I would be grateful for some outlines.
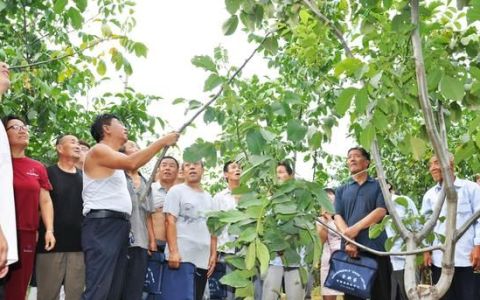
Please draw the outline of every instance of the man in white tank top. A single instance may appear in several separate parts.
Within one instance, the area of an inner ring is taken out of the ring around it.
[[[146,164],[158,152],[166,146],[175,144],[178,139],[178,133],[170,133],[156,141],[146,148],[128,156],[119,152],[119,148],[127,141],[127,129],[115,115],[103,114],[97,116],[91,127],[91,134],[97,142],[86,155],[83,176],[83,199],[84,203],[83,212],[85,217],[82,229],[82,247],[85,255],[86,271],[86,288],[82,298],[86,300],[95,299],[119,299],[122,289],[123,279],[125,275],[130,227],[129,217],[131,213],[132,206],[125,176],[123,171],[135,170]]]

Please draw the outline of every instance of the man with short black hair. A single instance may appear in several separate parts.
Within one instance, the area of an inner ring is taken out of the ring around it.
[[[203,163],[200,161],[195,162],[184,162],[185,183],[176,185],[170,189],[166,197],[164,209],[166,216],[166,236],[167,240],[166,255],[168,262],[170,268],[178,268],[181,262],[189,262],[196,266],[195,282],[196,300],[202,299],[207,280],[213,273],[215,267],[217,256],[217,237],[211,235],[207,226],[207,213],[216,210],[213,200],[209,193],[205,192],[201,185],[201,181],[204,171]]]
[[[335,213],[334,220],[337,227],[343,234],[359,243],[376,250],[385,251],[384,245],[387,237],[384,230],[379,237],[372,239],[369,236],[369,227],[381,221],[387,212],[382,193],[378,181],[372,178],[368,174],[368,169],[370,162],[370,155],[363,147],[354,147],[348,150],[347,164],[351,175],[351,179],[336,190],[335,199]],[[362,255],[370,256],[376,260],[378,264],[377,274],[372,288],[371,295],[371,300],[380,300],[389,299],[390,295],[390,287],[391,265],[388,257],[382,257],[370,254],[362,251]],[[357,257],[359,253],[358,247],[350,243],[342,243],[342,248],[344,248],[347,254],[352,257]],[[359,299],[359,298],[345,293],[345,299]]]
[[[53,188],[50,192],[55,214],[54,223],[56,243],[54,248],[50,251],[46,251],[44,239],[39,239],[37,245],[36,268],[37,291],[38,299],[58,299],[62,283],[64,287],[66,299],[80,299],[84,288],[85,278],[85,271],[84,258],[81,246],[81,227],[83,219],[82,211],[83,207],[82,192],[83,185],[81,171],[75,166],[80,157],[80,149],[78,140],[75,136],[67,134],[57,138],[56,149],[58,156],[58,163],[47,168],[48,177]],[[46,229],[42,221],[39,228],[39,235],[44,236]]]
[[[84,251],[86,267],[86,288],[82,299],[119,299],[121,292],[127,261],[128,239],[130,228],[129,218],[132,211],[132,205],[124,170],[135,170],[144,165],[164,147],[175,143],[178,138],[178,133],[170,133],[154,142],[149,146],[128,156],[119,152],[120,147],[127,141],[127,130],[119,118],[111,114],[104,114],[96,117],[95,121],[91,127],[91,133],[97,143],[87,154],[84,165],[83,180],[83,197],[84,205],[83,212],[85,216],[82,228],[82,246]]]
[[[152,184],[152,195],[154,203],[155,212],[151,216],[153,224],[153,229],[158,250],[164,252],[166,243],[165,222],[165,216],[163,212],[163,209],[167,193],[171,187],[175,185],[179,170],[179,163],[173,156],[165,156],[161,159],[157,174],[157,181]]]

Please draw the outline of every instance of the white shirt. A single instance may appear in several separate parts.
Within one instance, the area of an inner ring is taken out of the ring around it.
[[[7,265],[11,264],[18,261],[17,241],[16,230],[15,207],[13,188],[13,174],[10,149],[7,135],[4,126],[0,123],[0,190],[1,194],[0,199],[0,226],[8,244]]]
[[[153,202],[154,204],[154,208],[158,209],[159,208],[163,208],[165,201],[165,200],[167,193],[166,189],[164,187],[163,188],[159,182],[153,182],[151,186]]]
[[[395,205],[395,209],[401,220],[407,215],[418,215],[418,211],[413,200],[408,197],[396,195],[392,194],[392,200]],[[401,270],[405,269],[405,256],[390,256],[391,263],[394,271]],[[398,252],[402,251],[402,246],[403,242],[404,242],[402,238],[397,238],[392,246],[390,251],[394,252]],[[388,238],[392,237],[398,234],[393,230],[392,226],[385,227]],[[406,199],[407,203],[407,207],[399,204],[395,199],[402,198]]]
[[[472,214],[480,209],[480,187],[475,183],[467,180],[456,178],[454,185],[458,196],[457,209],[457,217],[456,228],[459,229]],[[480,245],[480,224],[478,219],[465,233],[462,237],[456,244],[455,253],[455,267],[467,267],[472,265],[469,258],[474,245]],[[428,190],[424,196],[421,211],[422,214],[431,213],[438,199],[440,193],[441,187],[438,183],[437,185]],[[435,266],[441,267],[442,253],[439,249],[432,252],[432,261]],[[437,222],[433,232],[444,235],[445,233],[446,221],[444,222]],[[445,200],[439,217],[446,216],[447,206],[447,202]],[[433,242],[438,244],[438,241]]]
[[[178,251],[183,262],[189,262],[194,264],[197,268],[208,269],[208,264],[210,256],[210,252],[211,236],[207,226],[207,213],[215,210],[215,206],[212,198],[206,191],[196,191],[184,183],[173,186],[168,192],[165,200],[164,211],[165,214],[169,213],[177,218],[176,225]],[[168,260],[169,255],[168,242],[165,251]]]
[[[237,202],[235,198],[232,194],[230,189],[228,187],[222,191],[216,194],[213,199],[217,209],[221,211],[226,211],[236,209],[237,205]],[[231,247],[230,248],[225,245],[229,242],[235,242],[236,236],[228,234],[228,228],[224,228],[223,232],[219,235],[217,241],[218,245],[218,249],[220,252],[232,254],[235,253],[235,249]]]

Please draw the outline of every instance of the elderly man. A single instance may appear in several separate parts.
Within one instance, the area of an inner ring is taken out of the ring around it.
[[[477,220],[473,224],[456,244],[454,263],[455,267],[452,284],[443,299],[460,300],[458,299],[467,300],[479,299],[478,288],[474,288],[476,281],[474,271],[480,270],[480,224]],[[457,229],[462,226],[471,215],[480,210],[480,187],[475,183],[471,181],[455,177],[454,186],[456,190],[458,198],[457,203],[457,218],[456,225]],[[429,171],[433,179],[437,184],[426,192],[423,198],[421,213],[424,214],[431,213],[436,203],[439,199],[439,194],[441,190],[444,177],[441,170],[439,159],[434,155],[429,162]],[[442,260],[442,252],[437,250],[432,253],[424,253],[424,265],[432,267],[432,278],[435,283],[439,280],[441,274]],[[433,232],[439,234],[445,235],[445,222],[437,222]],[[449,154],[450,167],[448,176],[454,175],[454,162],[453,155]],[[446,216],[447,205],[445,202],[441,211],[440,217]]]
[[[15,209],[13,189],[13,174],[10,149],[7,135],[3,124],[0,124],[0,190],[2,194],[2,199],[0,202],[0,278],[2,278],[8,273],[8,266],[18,260],[15,214]],[[8,64],[0,61],[0,101],[2,96],[8,89],[10,85]],[[3,299],[3,286],[0,282],[0,299]]]
[[[379,183],[368,175],[368,169],[370,162],[370,154],[363,148],[359,147],[355,147],[348,150],[347,164],[351,175],[351,180],[341,186],[336,190],[335,201],[335,213],[334,220],[337,227],[343,234],[361,244],[379,251],[385,251],[384,244],[387,237],[385,231],[377,238],[373,239],[369,238],[368,227],[379,222],[383,219],[387,212],[383,197]],[[362,254],[374,258],[378,264],[377,274],[372,289],[371,300],[382,300],[390,298],[391,288],[390,282],[391,270],[391,265],[388,257],[382,257],[373,255],[363,251]],[[359,252],[357,246],[347,243],[342,246],[351,257],[357,257]],[[344,299],[357,299],[359,298],[345,293]]]
[[[84,258],[81,245],[81,227],[83,219],[82,211],[83,207],[82,192],[83,185],[81,171],[75,166],[80,157],[79,141],[75,136],[67,134],[58,137],[56,143],[56,149],[58,156],[58,163],[47,168],[48,177],[54,189],[50,191],[55,214],[54,222],[56,245],[51,251],[46,251],[43,239],[39,239],[37,246],[36,267],[37,285],[38,289],[37,294],[39,299],[58,299],[62,283],[64,286],[66,299],[80,299],[84,288],[84,279],[85,275]],[[42,237],[47,229],[42,222],[39,228],[39,233]]]

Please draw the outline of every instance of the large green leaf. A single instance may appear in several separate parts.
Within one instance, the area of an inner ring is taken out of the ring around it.
[[[217,74],[213,73],[212,75],[211,73],[205,82],[204,87],[204,91],[210,91],[223,83],[223,81],[222,77],[218,76]]]
[[[343,116],[351,105],[351,101],[357,90],[354,88],[347,88],[343,90],[342,90],[336,101],[335,106],[335,111],[341,116]]]
[[[86,9],[88,4],[88,0],[74,0],[75,3],[78,9],[82,12],[84,12]]]
[[[246,138],[247,145],[249,150],[254,154],[260,154],[262,151],[265,145],[265,140],[259,130],[252,130],[247,133]]]
[[[303,125],[301,121],[297,120],[289,120],[287,124],[287,137],[290,141],[295,142],[299,142],[303,140],[307,132],[307,128]]]
[[[203,55],[199,56],[194,56],[196,57],[192,58],[191,63],[197,67],[203,68],[204,69],[208,71],[216,72],[217,70],[216,66],[212,59],[209,56]]]
[[[58,14],[62,13],[66,6],[68,2],[68,0],[57,0],[53,2],[55,3],[54,4],[53,8],[54,12]]]
[[[260,271],[262,278],[266,273],[268,269],[270,259],[270,255],[268,249],[264,243],[263,243],[258,239],[255,241],[256,245],[256,255],[260,263]]]
[[[236,270],[232,272],[227,274],[220,279],[220,283],[231,286],[235,288],[239,288],[246,287],[250,282],[250,280],[246,277],[245,276],[243,271],[239,270]]]
[[[360,143],[364,148],[369,149],[370,149],[371,143],[372,143],[375,136],[375,129],[373,125],[372,124],[368,124],[360,133],[360,135],[359,139]]]
[[[230,35],[234,33],[238,25],[239,21],[237,16],[236,15],[232,15],[222,26],[224,34],[226,35]]]
[[[83,23],[83,18],[80,12],[76,9],[72,7],[71,6],[68,10],[67,14],[70,20],[70,22],[73,28],[78,29],[79,29],[82,27]]]
[[[464,86],[462,82],[462,81],[459,80],[446,75],[441,79],[439,86],[440,91],[443,96],[447,99],[451,100],[460,101],[462,100],[465,94]]]
[[[412,152],[415,159],[418,160],[422,159],[425,152],[427,146],[424,140],[416,137],[411,137],[410,140]]]
[[[227,11],[231,14],[235,14],[238,10],[240,8],[240,4],[244,1],[242,0],[225,0],[225,4]]]
[[[245,256],[245,265],[247,270],[253,269],[254,265],[255,267],[256,253],[256,247],[255,242],[251,242],[248,247],[247,250],[247,252]]]

